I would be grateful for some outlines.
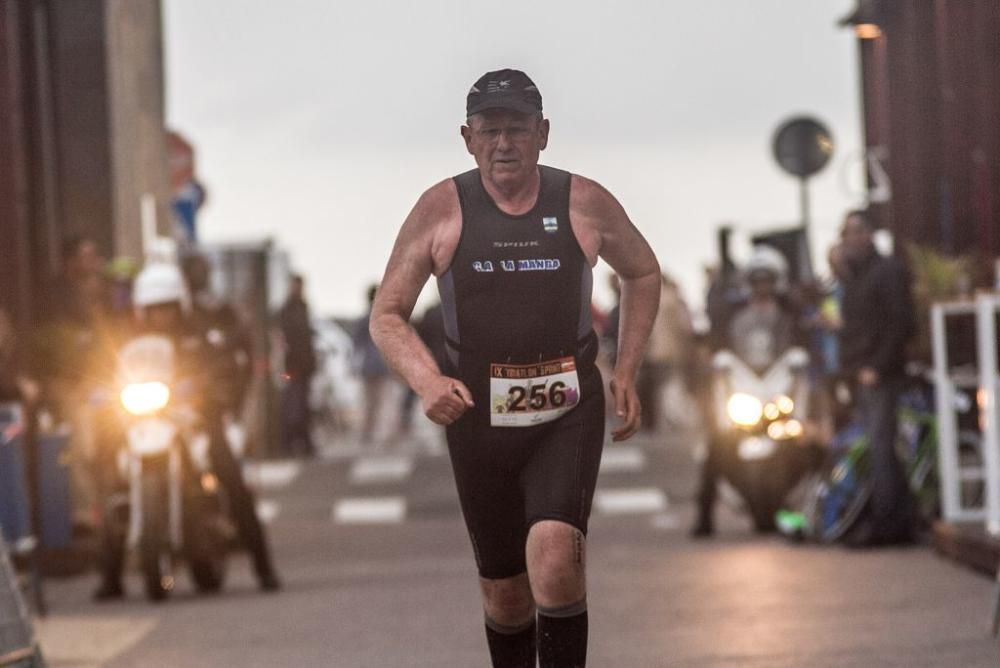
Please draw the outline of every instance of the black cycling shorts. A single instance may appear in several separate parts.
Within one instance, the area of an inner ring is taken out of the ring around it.
[[[526,572],[525,549],[528,529],[539,520],[560,520],[586,533],[603,446],[605,425],[605,407],[601,375],[595,368],[581,381],[581,402],[574,410],[555,421],[531,427],[490,427],[488,415],[479,406],[467,412],[447,429],[447,440],[461,506],[473,546],[480,576],[491,579],[507,578]]]

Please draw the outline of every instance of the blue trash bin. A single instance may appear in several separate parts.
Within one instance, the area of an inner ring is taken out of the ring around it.
[[[39,491],[41,507],[41,529],[40,544],[46,548],[66,548],[72,544],[72,519],[69,486],[69,474],[61,458],[67,443],[67,437],[56,434],[38,434]],[[0,528],[8,542],[14,543],[31,534],[23,434],[9,410],[0,409]]]
[[[10,439],[0,430],[0,527],[6,540],[13,545],[31,534],[22,454],[18,438]]]

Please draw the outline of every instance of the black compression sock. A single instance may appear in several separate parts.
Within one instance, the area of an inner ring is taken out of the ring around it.
[[[504,627],[487,618],[486,625],[486,631],[491,658],[494,668],[535,668],[536,662],[536,624],[534,619],[521,627]]]
[[[538,618],[538,651],[540,668],[584,668],[586,661],[588,633],[588,616],[586,608],[586,600],[580,603],[556,609],[539,609]]]

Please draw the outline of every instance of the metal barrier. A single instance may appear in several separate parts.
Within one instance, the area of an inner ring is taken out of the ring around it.
[[[0,534],[0,668],[41,668],[45,665],[34,634],[28,610],[21,595],[15,573],[9,559],[6,544]]]
[[[981,294],[976,301],[977,310],[976,317],[977,324],[978,356],[980,371],[980,387],[978,396],[983,434],[983,457],[986,470],[986,529],[992,536],[1000,536],[1000,366],[998,358],[998,338],[997,317],[1000,312],[1000,294]],[[992,618],[992,634],[1000,637],[1000,568],[998,568],[994,597],[994,606]]]
[[[991,535],[1000,536],[1000,368],[997,349],[998,345],[997,317],[1000,312],[1000,293],[980,294],[976,301],[976,312],[978,355],[980,372],[978,397],[983,435],[983,456],[986,478],[986,529]]]
[[[1000,538],[1000,358],[997,320],[1000,313],[1000,293],[981,293],[972,301],[935,304],[932,308],[931,323],[939,439],[939,472],[943,520],[949,522],[983,523],[987,534]],[[948,317],[975,316],[976,368],[951,368],[948,357]],[[980,461],[972,464],[962,461],[961,450],[963,440],[955,409],[957,397],[962,390],[974,392],[979,409]],[[963,494],[963,484],[981,481],[984,492],[980,505],[970,504]],[[1000,637],[1000,569],[998,569],[992,618],[992,634]]]
[[[956,409],[961,395],[977,396],[980,382],[980,374],[974,363],[955,367],[948,355],[948,320],[961,317],[971,317],[977,315],[977,304],[973,301],[934,303],[931,312],[932,349],[934,361],[934,380],[939,438],[938,456],[942,517],[947,522],[981,523],[986,521],[985,497],[978,499],[963,496],[963,486],[969,483],[986,483],[987,469],[984,461],[962,462],[961,452],[963,440]]]

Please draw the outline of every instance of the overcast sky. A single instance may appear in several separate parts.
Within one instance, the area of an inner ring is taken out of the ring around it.
[[[541,161],[596,179],[614,193],[649,240],[664,268],[680,279],[691,302],[701,302],[701,265],[714,259],[714,227],[725,220],[748,232],[793,223],[798,214],[797,183],[775,167],[769,146],[774,128],[791,114],[808,113],[825,121],[835,135],[836,153],[830,166],[812,181],[815,252],[821,259],[844,211],[862,200],[860,112],[855,37],[834,23],[854,6],[853,0],[511,1],[334,2],[330,0],[164,0],[169,123],[196,144],[199,173],[211,196],[199,223],[207,242],[272,237],[290,251],[295,266],[307,275],[309,296],[318,312],[347,315],[362,309],[364,286],[380,277],[398,227],[420,193],[435,182],[475,166],[459,138],[467,89],[485,71],[508,66],[525,70],[539,86],[553,131]],[[599,302],[609,299],[599,278]]]

